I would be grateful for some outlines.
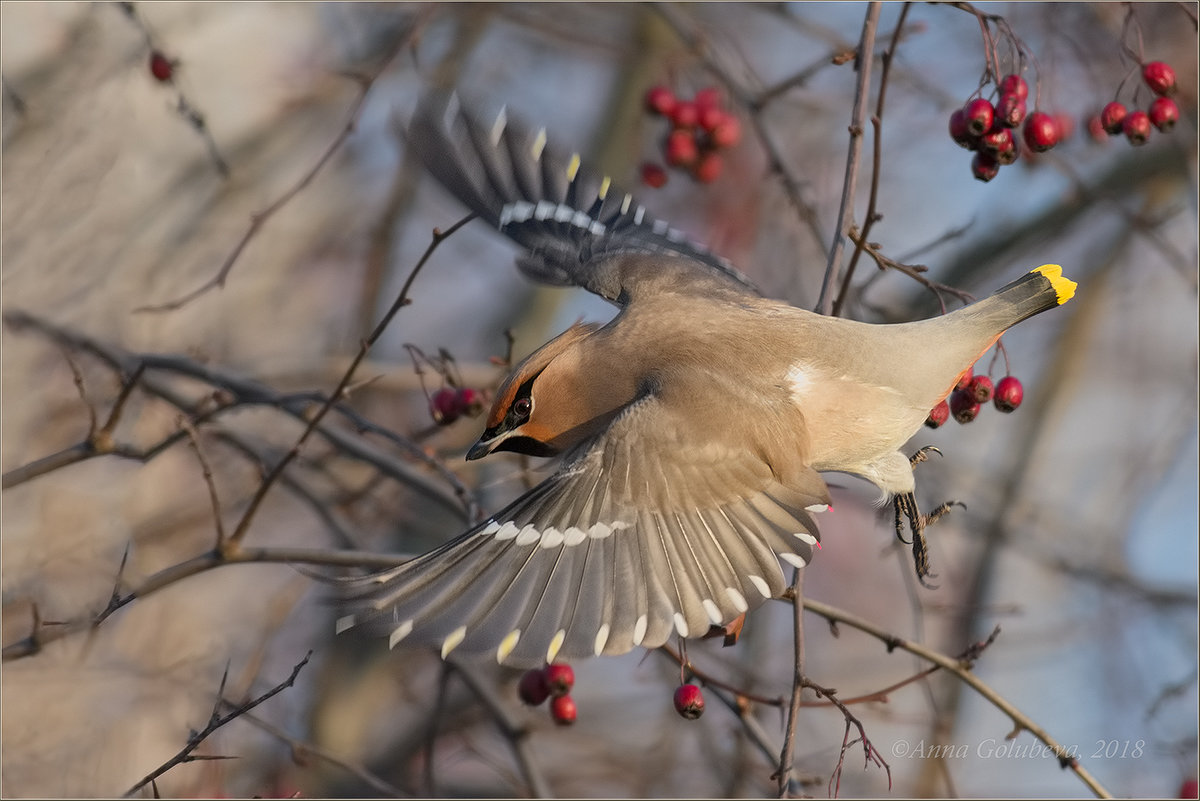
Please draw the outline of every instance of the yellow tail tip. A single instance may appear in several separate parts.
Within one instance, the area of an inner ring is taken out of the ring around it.
[[[1073,297],[1078,284],[1062,276],[1062,269],[1060,265],[1052,264],[1046,264],[1034,269],[1032,272],[1040,273],[1048,279],[1056,293],[1058,305],[1062,305]]]

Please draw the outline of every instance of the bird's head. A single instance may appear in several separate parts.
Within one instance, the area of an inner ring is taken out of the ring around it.
[[[595,345],[587,341],[600,326],[593,324],[576,324],[523,360],[505,380],[498,390],[481,437],[466,455],[467,459],[477,459],[496,451],[509,451],[535,456],[551,456],[560,453],[602,429],[617,410],[631,399],[618,397],[623,393],[607,377],[596,374]]]

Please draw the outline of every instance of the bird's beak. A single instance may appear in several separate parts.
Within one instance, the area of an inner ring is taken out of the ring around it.
[[[494,448],[504,437],[494,437],[490,439],[480,439],[470,448],[465,457],[466,460],[475,460],[483,457],[491,453]]]

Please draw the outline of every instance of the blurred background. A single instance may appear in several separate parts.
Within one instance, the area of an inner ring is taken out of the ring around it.
[[[180,764],[156,780],[162,796],[758,796],[774,793],[773,766],[740,719],[711,696],[699,722],[683,721],[670,706],[680,669],[658,652],[576,664],[579,722],[565,730],[516,699],[517,673],[483,662],[445,673],[435,655],[334,633],[327,589],[287,563],[230,564],[164,583],[91,628],[56,636],[162,571],[212,550],[217,528],[201,461],[180,428],[186,410],[230,531],[268,471],[297,441],[309,392],[330,392],[431,241],[466,213],[406,155],[401,127],[425,88],[454,85],[485,120],[504,107],[629,188],[655,213],[730,258],[770,296],[814,307],[842,193],[863,4],[415,4],[7,3],[2,6],[3,140],[2,228],[3,712],[2,792],[6,797],[119,795],[174,755],[209,719],[221,689],[235,703],[274,687],[313,649],[295,684],[206,740],[196,754],[238,758]],[[849,478],[822,526],[823,550],[806,577],[806,595],[952,656],[1002,627],[974,671],[1066,747],[1114,795],[1194,797],[1197,745],[1197,405],[1196,4],[983,4],[1024,44],[1032,102],[1075,121],[1065,142],[979,183],[946,120],[979,88],[986,61],[979,20],[966,8],[922,3],[908,10],[887,86],[872,241],[887,258],[929,266],[928,277],[981,297],[1041,263],[1059,263],[1080,286],[1074,301],[1005,335],[1008,369],[1027,389],[1023,407],[917,435],[946,454],[918,467],[918,497],[926,509],[953,497],[966,503],[929,531],[937,590],[916,586],[907,549],[896,546],[889,507],[878,513]],[[426,397],[450,381],[485,391],[502,379],[510,329],[518,358],[580,318],[608,320],[614,308],[583,292],[530,286],[512,267],[513,246],[477,222],[442,243],[413,285],[410,298],[361,367],[348,405],[359,417],[331,414],[254,516],[244,546],[417,553],[464,530],[475,508],[493,512],[546,470],[504,455],[468,465],[461,456],[483,427],[477,418],[435,425]],[[891,770],[892,796],[1089,796],[1089,790],[1024,732],[1008,742],[1012,721],[953,677],[937,673],[854,709]],[[661,83],[683,97],[716,85],[744,131],[711,184],[672,170],[662,189],[641,184],[641,164],[661,161],[665,122],[642,109],[645,90]],[[791,690],[791,607],[779,602],[752,614],[736,648],[709,641],[688,646],[697,669],[770,699]],[[874,693],[928,666],[853,629],[807,616],[808,675],[846,698]],[[1112,99],[1145,107],[1137,59],[1167,61],[1178,75],[1179,125],[1142,146],[1089,136],[1086,120]],[[915,320],[940,310],[923,285],[862,258],[843,315],[873,321]],[[842,745],[842,714],[816,707],[800,715],[796,791],[824,797]],[[842,797],[889,795],[889,776],[851,748],[839,786]],[[132,453],[166,442],[151,458],[80,457],[90,419]],[[853,214],[861,227],[875,167],[868,125]],[[123,401],[120,371],[146,353],[164,355]],[[784,717],[767,703],[748,711],[778,753]],[[875,55],[888,47],[903,5],[883,5]],[[986,355],[976,371],[1005,376],[1005,360]],[[453,355],[445,377],[414,353],[436,357]],[[993,22],[1002,64],[1015,52]],[[227,280],[201,293],[226,263]]]

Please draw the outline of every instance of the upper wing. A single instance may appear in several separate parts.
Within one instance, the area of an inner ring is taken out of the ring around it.
[[[659,254],[683,257],[663,260],[656,277],[663,278],[663,272],[678,274],[680,285],[697,292],[711,291],[715,285],[726,291],[757,294],[757,289],[729,263],[651,216],[632,197],[611,187],[608,177],[599,178],[580,166],[579,155],[564,157],[546,142],[545,131],[529,132],[502,115],[488,128],[464,113],[455,94],[436,93],[423,97],[408,127],[408,142],[434,176],[474,212],[530,251],[518,264],[531,279],[557,285],[578,285],[622,306],[637,293],[639,279],[646,271],[621,269],[621,256]]]
[[[402,640],[440,647],[444,656],[454,649],[494,653],[498,661],[521,666],[537,666],[558,656],[575,658],[624,653],[637,646],[658,647],[674,632],[696,637],[779,594],[786,586],[776,555],[799,568],[808,563],[819,537],[811,514],[828,504],[827,488],[818,474],[809,470],[796,486],[783,487],[774,477],[769,465],[749,451],[711,442],[688,442],[687,429],[657,398],[647,397],[630,406],[608,430],[567,461],[555,474],[481,525],[431,552],[390,571],[342,581],[346,615],[339,620],[339,631],[354,625],[388,637],[391,646]]]

